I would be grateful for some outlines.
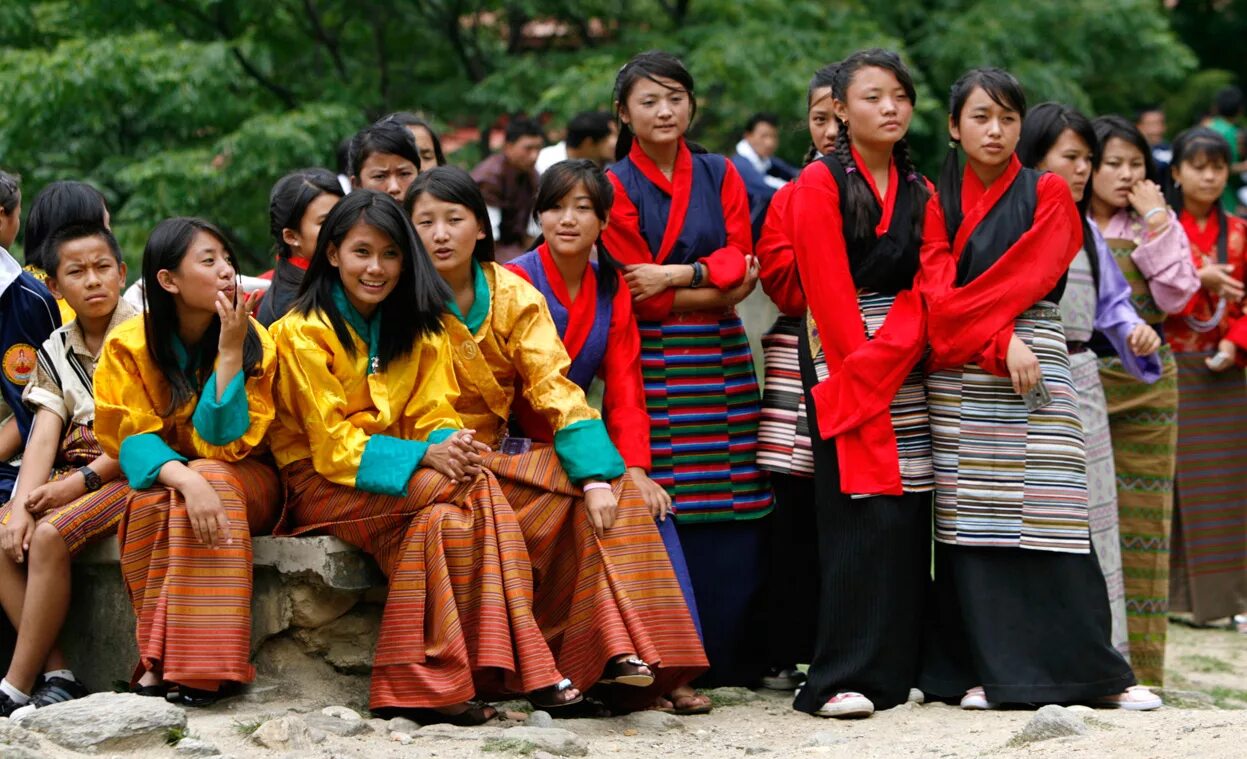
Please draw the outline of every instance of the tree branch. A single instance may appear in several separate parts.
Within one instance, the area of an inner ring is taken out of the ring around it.
[[[323,46],[329,54],[340,79],[347,81],[347,71],[341,52],[338,40],[329,34],[321,21],[320,16],[312,0],[303,0],[303,7],[310,26],[313,38]],[[374,22],[377,17],[374,13]]]

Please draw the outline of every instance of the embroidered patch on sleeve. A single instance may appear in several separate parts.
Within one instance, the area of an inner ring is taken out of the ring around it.
[[[3,372],[6,379],[13,384],[20,386],[25,386],[33,376],[36,365],[36,352],[33,346],[25,343],[16,343],[5,352],[3,358]]]

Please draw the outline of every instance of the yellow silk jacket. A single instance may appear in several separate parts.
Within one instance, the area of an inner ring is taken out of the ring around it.
[[[309,458],[318,474],[333,482],[375,492],[401,494],[430,442],[438,442],[463,426],[453,405],[460,394],[453,371],[449,343],[444,333],[421,337],[410,354],[394,361],[384,370],[370,373],[370,347],[354,327],[350,328],[355,350],[353,355],[344,347],[327,318],[290,311],[270,328],[280,356],[276,392],[277,417],[269,440],[279,468]]]

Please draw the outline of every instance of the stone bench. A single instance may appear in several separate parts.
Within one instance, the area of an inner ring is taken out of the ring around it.
[[[278,537],[253,537],[254,565],[252,652],[261,673],[265,670],[265,649],[280,649],[284,669],[298,652],[327,663],[340,673],[361,674],[368,672],[386,589],[385,578],[369,556],[333,536]],[[72,603],[61,641],[74,672],[93,690],[107,690],[117,680],[128,680],[137,661],[133,612],[120,570],[117,540],[110,538],[84,550],[74,561]]]

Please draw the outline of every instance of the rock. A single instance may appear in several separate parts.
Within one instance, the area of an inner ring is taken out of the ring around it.
[[[397,742],[403,745],[407,745],[413,742],[414,740],[413,736],[404,732],[395,731],[390,733],[390,741]]]
[[[919,688],[911,688],[908,695],[907,702],[910,703],[923,704],[925,701],[925,695]]]
[[[677,716],[653,710],[649,710],[631,713],[622,718],[623,723],[640,731],[654,733],[660,733],[675,730],[684,730],[685,726],[683,721]]]
[[[714,705],[719,707],[740,705],[760,700],[760,696],[750,689],[742,687],[722,687],[703,691],[711,700]]]
[[[40,708],[22,720],[21,727],[42,734],[63,747],[78,750],[127,750],[164,746],[172,729],[185,729],[187,722],[185,711],[163,700],[144,697],[135,694],[97,693],[83,698]]]
[[[1216,709],[1216,703],[1211,695],[1204,692],[1180,690],[1165,688],[1151,688],[1153,692],[1162,698],[1165,706],[1183,709]]]
[[[413,735],[420,730],[421,726],[413,720],[403,717],[396,717],[388,721],[389,730]]]
[[[541,710],[537,710],[528,715],[523,721],[526,726],[540,728],[550,728],[554,727],[554,721],[552,717],[548,712]]]
[[[1080,704],[1065,707],[1068,711],[1076,713],[1083,716],[1087,715],[1094,714],[1095,710],[1088,706]]]
[[[286,751],[290,750],[301,751],[309,750],[318,741],[307,723],[303,718],[296,715],[289,715],[282,717],[268,720],[250,735],[250,741],[267,749]],[[322,732],[320,739],[325,739]]]
[[[1015,747],[1052,739],[1087,734],[1087,728],[1081,716],[1077,713],[1056,705],[1048,705],[1040,708],[1023,729],[1008,742],[1009,747]]]
[[[285,631],[290,625],[290,608],[281,576],[274,569],[263,567],[256,567],[253,574],[251,642],[251,651],[253,655],[258,652],[265,641]]]
[[[366,721],[366,723],[376,734],[384,735],[391,731],[390,722],[384,719],[378,718],[371,718]]]
[[[0,741],[0,757],[4,757],[4,759],[42,759],[47,755],[21,745],[6,744]]]
[[[290,606],[290,621],[293,626],[301,628],[318,628],[341,617],[355,605],[361,596],[358,591],[334,589],[319,585],[298,584],[287,589],[287,596]]]
[[[559,728],[542,728],[519,726],[503,730],[500,735],[486,739],[481,746],[484,751],[504,751],[520,754],[532,754],[538,751],[544,751],[556,756],[571,757],[588,755],[588,745],[584,739],[572,732]]]
[[[295,629],[294,636],[307,651],[321,655],[336,669],[350,673],[365,673],[370,671],[382,611],[376,606],[358,606],[345,615],[323,626],[312,629]]]
[[[40,743],[38,737],[28,730],[9,720],[0,720],[0,744],[25,746],[31,748],[40,748]],[[0,753],[0,756],[7,756],[7,754]]]
[[[341,737],[352,737],[369,731],[368,725],[356,716],[355,720],[346,720],[335,717],[327,716],[321,713],[306,714],[303,719],[310,728]]]
[[[419,728],[413,735],[419,738],[430,738],[439,740],[472,741],[487,738],[498,737],[504,732],[502,728],[493,726],[462,727],[449,724],[431,724]]]
[[[187,737],[179,741],[175,748],[175,752],[178,756],[197,757],[214,757],[219,756],[221,752],[216,746],[196,738]]]
[[[347,721],[361,721],[362,717],[359,713],[345,706],[329,706],[322,709],[321,713],[326,716]]]
[[[818,731],[811,734],[806,742],[805,746],[810,747],[827,747],[839,745],[848,742],[848,737],[841,733],[836,731]]]
[[[554,755],[544,751],[536,751],[533,755],[533,759],[555,759]]]

